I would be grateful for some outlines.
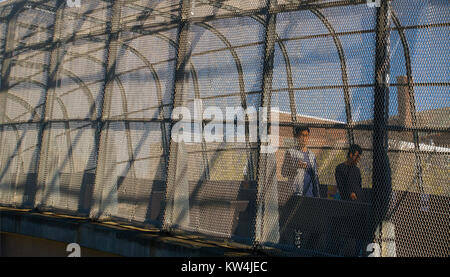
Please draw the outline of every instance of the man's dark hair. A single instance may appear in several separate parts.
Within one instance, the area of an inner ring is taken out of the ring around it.
[[[350,156],[350,152],[352,154],[356,154],[354,153],[359,152],[360,155],[362,155],[362,151],[363,152],[361,147],[360,146],[356,144],[351,144],[347,156],[348,157]]]
[[[309,127],[305,126],[297,126],[293,128],[293,131],[294,137],[297,137],[301,132],[306,130],[306,132],[307,130],[309,135],[310,131]]]

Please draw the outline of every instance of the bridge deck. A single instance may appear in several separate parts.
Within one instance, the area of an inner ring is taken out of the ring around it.
[[[0,256],[21,256],[38,255],[41,250],[40,256],[67,256],[66,248],[69,243],[78,243],[81,248],[81,257],[85,252],[87,256],[134,256],[163,257],[236,256],[255,256],[250,246],[233,242],[207,239],[198,235],[171,233],[167,234],[156,228],[145,229],[109,222],[94,222],[86,218],[60,215],[49,213],[40,213],[29,210],[6,208],[1,207],[0,212],[0,229],[1,235]]]

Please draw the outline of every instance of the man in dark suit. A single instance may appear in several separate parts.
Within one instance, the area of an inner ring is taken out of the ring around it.
[[[349,149],[347,156],[347,160],[336,167],[335,172],[335,177],[338,191],[342,200],[351,201],[362,201],[361,175],[360,170],[357,166],[357,162],[358,163],[362,154],[362,150],[360,146],[356,144],[352,144]]]

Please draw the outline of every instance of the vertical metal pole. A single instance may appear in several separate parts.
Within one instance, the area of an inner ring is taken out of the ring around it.
[[[265,153],[261,153],[262,143],[258,135],[258,156],[257,196],[254,247],[256,248],[263,242],[272,240],[277,243],[279,236],[269,237],[264,228],[272,230],[277,229],[269,227],[269,224],[278,224],[277,215],[279,210],[273,211],[269,208],[278,207],[277,198],[276,176],[273,176],[273,170],[276,170],[276,164],[274,158],[274,154]],[[269,131],[271,119],[270,113],[272,89],[273,71],[276,37],[276,13],[272,13],[270,9],[277,7],[277,0],[267,0],[265,27],[266,31],[265,44],[263,76],[263,87],[260,108],[268,108],[267,121],[269,125],[267,129]],[[258,121],[263,120],[258,117]],[[273,214],[273,218],[269,217]]]
[[[177,171],[183,171],[177,169],[187,167],[187,162],[185,155],[178,155],[179,151],[181,151],[181,143],[175,142],[170,137],[169,155],[169,160],[167,172],[166,207],[164,216],[163,227],[164,230],[169,231],[172,226],[179,215],[175,210],[179,210],[175,205],[183,205],[180,203],[176,203],[177,193],[184,194],[177,192],[177,187],[184,185],[176,181],[187,182],[187,178],[183,176],[180,180],[176,180],[178,176]],[[185,70],[189,57],[189,25],[190,27],[189,18],[191,0],[180,0],[181,8],[180,16],[181,18],[178,28],[177,51],[173,103],[174,108],[179,107],[184,105],[183,89],[185,78]],[[185,210],[185,217],[189,215],[189,210]],[[174,124],[172,122],[170,129],[170,135],[172,132],[172,128]],[[179,199],[184,198],[181,194]]]
[[[383,222],[388,209],[392,190],[391,179],[391,170],[388,155],[388,137],[387,126],[389,99],[389,80],[390,58],[389,52],[390,44],[390,21],[391,15],[390,6],[388,0],[382,0],[381,5],[377,10],[376,41],[375,74],[374,113],[373,148],[373,188],[372,211],[372,230],[373,237],[375,243],[380,243],[382,227]]]
[[[114,82],[116,65],[117,65],[117,54],[120,46],[119,39],[120,21],[122,0],[114,0],[111,7],[111,17],[110,21],[107,26],[108,38],[106,48],[106,67],[103,91],[103,95],[100,107],[101,107],[98,119],[101,119],[100,124],[103,124],[110,114],[112,94]]]
[[[189,21],[191,0],[181,0],[181,19],[179,25],[177,45],[177,56],[175,76],[174,104],[174,107],[184,105],[184,99],[182,91],[184,86],[185,76],[185,71],[189,58],[189,54],[190,48],[188,35],[189,35],[190,22]]]
[[[49,137],[49,131],[45,131],[49,120],[51,120],[52,107],[54,99],[53,96],[56,89],[59,67],[61,63],[61,43],[60,41],[63,24],[62,19],[64,10],[63,5],[63,1],[57,1],[56,7],[55,20],[52,38],[52,46],[49,58],[49,65],[47,71],[46,91],[45,91],[42,115],[42,117],[39,128],[37,145],[38,157],[37,156],[38,165],[36,181],[37,186],[35,207],[38,208],[42,205],[46,174],[46,166],[48,157]]]
[[[95,138],[96,163],[94,188],[92,189],[95,201],[90,212],[90,217],[97,218],[100,216],[99,212],[102,206],[104,183],[103,177],[105,174],[104,170],[106,170],[107,144],[108,130],[104,130],[105,126],[105,123],[109,116],[111,108],[111,102],[114,83],[115,73],[117,62],[117,57],[120,45],[119,39],[120,23],[122,0],[114,0],[111,5],[110,9],[111,9],[110,21],[107,26],[107,30],[108,38],[105,46],[106,50],[105,57],[105,74],[103,86],[103,95],[99,104],[100,108],[97,119]]]

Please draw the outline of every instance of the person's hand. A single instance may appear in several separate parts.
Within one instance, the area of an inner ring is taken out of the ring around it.
[[[305,162],[301,161],[300,160],[298,165],[300,169],[301,168],[302,168],[306,169],[308,166],[309,165]]]
[[[356,193],[352,192],[350,196],[351,200],[353,200],[353,201],[357,200],[357,198]]]

